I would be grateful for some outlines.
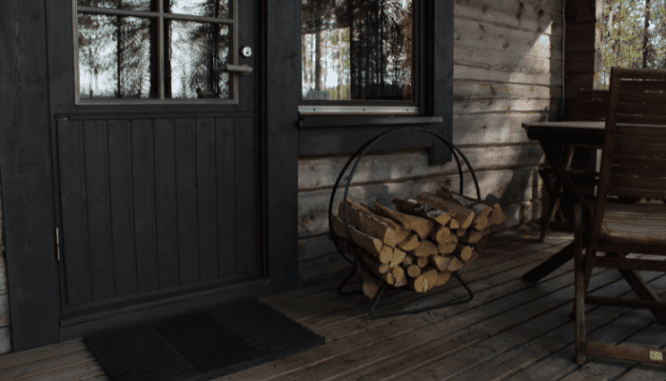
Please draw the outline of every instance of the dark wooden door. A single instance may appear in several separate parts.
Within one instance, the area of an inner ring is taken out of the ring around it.
[[[184,294],[259,278],[258,211],[258,156],[256,108],[257,79],[255,74],[244,75],[229,73],[237,77],[238,105],[223,105],[203,116],[187,111],[187,106],[177,106],[185,112],[180,117],[128,116],[120,114],[115,118],[63,118],[58,120],[56,131],[60,214],[62,304],[64,314],[98,307],[144,303]],[[255,46],[255,6],[253,1],[240,0],[238,12],[238,41],[235,47],[237,51],[244,46]],[[235,63],[255,66],[255,54],[248,59],[239,55]]]

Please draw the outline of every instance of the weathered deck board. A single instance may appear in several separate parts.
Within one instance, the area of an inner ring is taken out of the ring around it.
[[[368,315],[369,301],[364,297],[341,297],[334,291],[342,277],[260,299],[327,338],[327,345],[217,379],[217,381],[280,380],[475,380],[566,381],[589,380],[663,380],[666,374],[665,368],[628,362],[591,358],[583,368],[574,362],[572,309],[573,301],[573,278],[571,261],[534,286],[524,283],[519,277],[536,263],[570,242],[570,236],[557,233],[545,243],[536,243],[537,233],[505,234],[491,243],[481,258],[462,275],[476,295],[472,302],[419,314],[385,319],[370,319]],[[109,380],[81,341],[70,341],[34,350],[0,357],[0,380]],[[664,347],[666,328],[655,323],[649,311],[587,306],[588,336],[594,340]],[[384,312],[393,307],[416,308],[464,296],[464,289],[453,279],[437,293],[425,297],[409,292],[389,292],[378,313]],[[595,295],[632,297],[629,287],[616,271],[596,269],[590,284]],[[666,294],[666,275],[645,271],[644,276],[659,295]]]

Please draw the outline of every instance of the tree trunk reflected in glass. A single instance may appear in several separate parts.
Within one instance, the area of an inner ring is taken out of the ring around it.
[[[385,100],[408,101],[414,99],[413,85],[414,76],[413,23],[414,14],[412,0],[302,0],[302,86],[303,100]]]

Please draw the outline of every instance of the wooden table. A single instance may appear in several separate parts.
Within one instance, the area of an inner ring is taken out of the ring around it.
[[[567,122],[552,122],[524,123],[523,127],[527,132],[527,136],[531,139],[538,140],[548,161],[558,175],[558,183],[564,186],[566,195],[573,198],[575,202],[585,205],[585,201],[575,188],[566,172],[559,156],[559,150],[562,145],[570,143],[592,145],[602,145],[604,141],[604,135],[605,121],[571,121]],[[571,243],[547,260],[521,277],[528,282],[537,282],[544,277],[574,257],[574,244]]]
[[[564,196],[573,198],[574,202],[586,205],[586,201],[574,186],[565,170],[559,156],[559,148],[564,143],[569,143],[602,146],[604,141],[605,122],[572,121],[574,122],[558,122],[524,123],[523,127],[527,132],[528,137],[539,141],[547,159],[557,174],[558,180],[565,189]],[[573,242],[533,269],[522,276],[524,280],[530,282],[537,282],[575,256]],[[628,270],[620,270],[620,272],[640,299],[647,300],[655,300],[656,294],[636,271]],[[666,324],[666,311],[661,309],[650,309],[659,323]]]

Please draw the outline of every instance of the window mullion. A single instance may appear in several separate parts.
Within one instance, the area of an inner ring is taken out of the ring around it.
[[[164,59],[165,61],[164,52],[164,2],[161,0],[157,0],[157,10],[159,14],[158,21],[158,35],[157,39],[158,45],[158,70],[159,82],[158,86],[159,90],[159,99],[164,101],[165,97],[165,86]]]

